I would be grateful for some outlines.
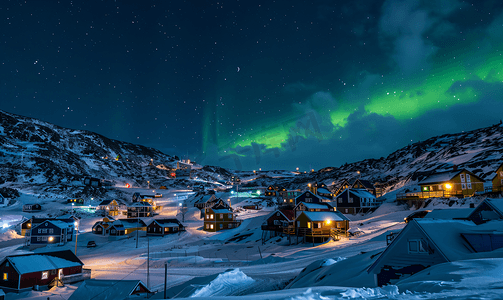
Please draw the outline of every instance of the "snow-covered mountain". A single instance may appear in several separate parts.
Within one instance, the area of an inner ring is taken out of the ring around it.
[[[167,170],[150,165],[174,165],[175,158],[152,148],[114,140],[92,132],[64,128],[35,119],[0,111],[0,184],[9,183],[21,186],[26,184],[35,185],[65,185],[80,180],[85,176],[89,176],[121,182],[128,182],[141,185],[151,178],[166,176]]]
[[[460,168],[466,168],[485,180],[490,180],[498,166],[503,162],[503,124],[500,123],[492,126],[471,131],[444,135],[430,138],[424,141],[411,144],[392,153],[388,156],[377,159],[366,159],[361,161],[343,165],[339,167],[329,167],[293,178],[277,180],[277,184],[292,188],[303,186],[309,182],[322,182],[329,186],[341,182],[345,179],[352,180],[359,178],[383,183],[387,192],[409,185],[415,184],[433,172],[447,170],[451,170],[455,164]]]
[[[68,129],[35,119],[0,111],[0,185],[5,183],[17,185],[36,184],[66,185],[88,176],[112,180],[117,183],[127,182],[146,187],[147,182],[160,184],[165,181],[169,167],[175,167],[175,158],[152,148],[114,140],[92,132]],[[211,166],[205,166],[192,174],[200,179],[209,181],[228,180],[233,174],[246,179],[242,185],[257,186],[280,185],[291,188],[305,187],[307,183],[315,181],[333,185],[345,179],[352,180],[358,177],[372,181],[384,183],[387,192],[409,185],[414,184],[432,172],[452,169],[453,165],[468,169],[484,179],[488,179],[503,161],[503,127],[501,123],[489,127],[461,133],[443,135],[409,145],[392,153],[387,157],[376,159],[368,159],[336,167],[327,167],[312,173],[296,175],[291,172],[270,170],[257,173],[243,171],[239,172]],[[181,180],[179,186],[188,184],[185,180]]]

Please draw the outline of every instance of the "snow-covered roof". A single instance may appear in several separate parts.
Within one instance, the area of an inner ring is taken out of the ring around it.
[[[428,237],[442,253],[448,261],[455,261],[465,259],[488,257],[492,257],[490,252],[485,252],[475,253],[471,251],[468,244],[461,234],[479,233],[496,233],[503,234],[503,221],[493,221],[485,223],[486,224],[477,225],[470,221],[454,220],[443,220],[422,219],[418,220],[415,220],[422,230],[426,233]]]
[[[20,274],[25,274],[35,272],[44,271],[77,266],[81,266],[82,264],[78,262],[74,262],[61,258],[52,256],[35,254],[33,255],[25,255],[10,257],[6,258],[17,271]]]
[[[73,292],[69,299],[69,300],[92,299],[99,295],[99,299],[117,300],[128,299],[130,295],[134,292],[135,288],[140,284],[146,287],[141,280],[108,280],[88,279],[81,284],[78,289]]]
[[[364,189],[350,189],[350,192],[354,195],[355,195],[360,198],[376,198],[375,196],[366,190]]]
[[[331,194],[333,193],[328,190],[329,189],[323,188],[318,188],[317,191],[319,193],[327,194]]]
[[[428,213],[425,217],[425,218],[438,219],[466,219],[472,213],[474,209],[472,208],[466,208],[462,209],[436,209]]]
[[[310,209],[329,209],[332,208],[327,205],[315,203],[300,202],[307,208]],[[299,204],[300,206],[300,203]]]
[[[496,211],[501,215],[503,216],[503,199],[490,199],[488,198],[484,201],[486,201],[488,205],[489,205]]]
[[[431,184],[445,182],[450,180],[457,175],[463,171],[464,170],[459,170],[455,171],[452,171],[436,173],[429,176],[423,180],[418,183],[420,185],[427,184]]]
[[[303,211],[305,212],[301,212],[306,215],[311,221],[324,221],[328,220],[335,221],[345,221],[338,214],[332,211],[322,212],[311,212]]]
[[[38,224],[34,228],[41,226],[41,224],[46,223],[44,222],[49,222],[54,225],[62,229],[68,228],[69,226],[69,224],[65,222],[56,220],[47,220],[43,222]]]

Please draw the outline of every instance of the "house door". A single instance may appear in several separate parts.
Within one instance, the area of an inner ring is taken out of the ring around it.
[[[61,280],[63,276],[63,269],[59,269],[58,272],[58,279],[60,279]]]

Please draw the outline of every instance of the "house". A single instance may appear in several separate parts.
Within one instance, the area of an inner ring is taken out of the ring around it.
[[[137,218],[130,218],[126,219],[121,219],[114,221],[107,231],[108,231],[110,235],[126,235],[136,231],[138,230],[141,231],[146,231],[147,223],[149,223],[148,218],[147,219]],[[114,228],[118,232],[113,232]],[[122,234],[122,229],[124,233],[125,234]]]
[[[462,260],[482,258],[503,258],[503,251],[493,251],[503,247],[503,221],[497,221],[489,222],[481,225],[477,225],[470,221],[456,220],[436,220],[426,218],[411,220],[379,257],[367,270],[368,274],[373,274],[375,282],[378,286],[390,284],[437,264]]]
[[[417,184],[420,186],[420,192],[410,192],[401,194],[397,194],[397,201],[407,201],[408,205],[420,207],[425,200],[430,198],[441,197],[447,198],[452,197],[456,197],[460,198],[472,196],[477,192],[484,192],[484,181],[474,174],[465,169],[458,170],[457,166],[454,166],[453,171],[439,172],[431,174]]]
[[[205,209],[204,224],[203,230],[213,232],[225,229],[229,229],[238,227],[241,223],[241,221],[236,220],[232,209],[218,206],[213,206],[213,207]]]
[[[114,199],[109,199],[101,202],[96,208],[97,211],[100,211],[105,212],[105,215],[113,216],[117,216],[123,214],[123,212],[127,212],[127,205],[122,200]]]
[[[331,238],[338,240],[339,236],[346,235],[349,228],[349,219],[341,213],[337,211],[302,211],[295,221],[295,227],[296,235],[305,237],[313,241],[313,243],[317,240],[323,242]]]
[[[315,203],[319,203],[323,202],[323,199],[321,197],[310,191],[305,191],[305,192],[295,198],[295,206],[297,206],[300,202]]]
[[[216,198],[216,195],[214,194],[205,194],[207,195],[202,195],[199,199],[195,201],[194,206],[195,207],[199,209],[203,209],[210,205],[210,204],[213,205]]]
[[[191,178],[192,163],[191,165],[189,160],[188,162],[182,161],[177,161],[177,167],[174,173],[176,178],[187,177]]]
[[[54,280],[62,280],[67,276],[73,276],[77,274],[82,274],[83,270],[82,268],[83,264],[73,252],[68,249],[63,251],[44,252],[38,253],[7,256],[0,262],[0,288],[10,291],[20,291],[26,289],[31,289],[35,286],[41,286],[48,285]]]
[[[341,193],[346,189],[351,187],[352,186],[349,182],[349,181],[345,179],[342,183],[339,184],[336,190],[335,195],[336,196]]]
[[[496,169],[494,177],[492,179],[492,191],[495,192],[503,192],[503,163]]]
[[[294,211],[290,209],[281,209],[275,211],[271,214],[269,216],[261,227],[263,231],[269,231],[277,233],[283,233],[289,226],[293,224],[295,217]]]
[[[54,218],[37,218],[33,217],[30,219],[25,219],[21,222],[20,227],[20,235],[26,236],[30,236],[32,228],[37,226],[41,223],[47,220],[63,221],[67,224],[68,230],[68,241],[71,241],[74,229],[77,225],[79,220],[77,217],[70,215],[65,215]]]
[[[489,221],[498,220],[503,220],[503,199],[495,199],[487,198],[483,201],[475,208],[472,211],[468,216],[467,219],[472,221],[477,225],[485,223]]]
[[[324,186],[325,187],[318,187],[317,191],[317,195],[321,196],[320,197],[332,200],[335,195],[335,193],[332,193],[328,188]]]
[[[29,236],[31,233],[31,228],[32,224],[31,219],[24,219],[20,224],[20,229],[19,234],[23,236]]]
[[[67,204],[71,204],[75,206],[83,206],[84,204],[84,199],[80,198],[72,198],[74,199],[69,199],[67,200]]]
[[[293,207],[295,202],[295,198],[299,196],[301,193],[300,189],[292,190],[288,190],[284,189],[279,192],[280,196],[281,197],[283,202],[281,203],[284,205],[289,205]]]
[[[376,190],[376,189],[373,184],[369,181],[358,178],[358,179],[355,180],[351,187],[353,189],[364,189],[366,190],[373,195],[377,197]]]
[[[92,233],[96,234],[105,235],[107,230],[110,226],[110,225],[116,220],[111,217],[104,217],[102,221],[97,221],[92,227]]]
[[[71,240],[71,236],[72,234],[69,230],[68,225],[66,222],[54,220],[47,220],[31,228],[30,243],[31,247],[51,245],[65,245],[67,241]]]
[[[328,203],[323,202],[317,203],[301,202],[294,207],[295,217],[297,217],[304,211],[335,211],[337,210]]]
[[[39,204],[24,204],[23,207],[23,212],[40,212],[42,209],[41,205]]]
[[[84,185],[88,186],[97,187],[101,187],[102,185],[101,180],[97,178],[89,177],[85,177],[84,180]]]
[[[141,280],[116,280],[94,279],[88,279],[83,282],[72,294],[67,300],[95,299],[96,300],[121,300],[133,298],[135,299],[142,298],[146,298],[147,295],[152,293]]]
[[[132,204],[127,207],[127,218],[136,218],[141,217],[139,218],[146,217],[152,217],[153,215],[153,208],[151,204],[150,203],[141,201],[142,202],[136,202]]]
[[[147,230],[147,236],[163,236],[167,234],[179,232],[185,230],[184,226],[175,218],[164,218],[162,219],[156,219],[152,220],[147,227],[146,232]]]
[[[350,214],[365,213],[371,210],[375,210],[379,206],[379,202],[376,201],[376,197],[370,193],[365,189],[347,189],[336,196],[337,202],[337,210],[345,214]]]
[[[279,194],[276,187],[275,187],[271,185],[267,187],[264,194],[265,197],[275,197],[279,196]]]

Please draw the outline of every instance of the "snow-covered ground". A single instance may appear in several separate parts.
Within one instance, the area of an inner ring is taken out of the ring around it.
[[[77,255],[92,272],[92,279],[140,279],[153,290],[161,292],[153,296],[161,300],[164,287],[164,266],[168,265],[168,292],[169,296],[232,299],[459,299],[503,299],[503,259],[470,260],[435,266],[399,282],[395,285],[381,288],[374,287],[364,271],[386,246],[386,234],[401,230],[405,225],[403,219],[414,211],[390,201],[384,203],[375,213],[348,217],[352,220],[349,226],[363,233],[358,236],[320,244],[297,244],[296,238],[276,237],[262,243],[260,226],[275,208],[267,206],[258,198],[237,198],[228,192],[222,199],[230,199],[233,207],[238,210],[238,218],[243,220],[241,227],[214,233],[202,231],[203,223],[196,208],[191,207],[185,217],[186,231],[179,234],[148,238],[141,234],[137,244],[135,235],[116,240],[92,234],[91,228],[94,223],[102,218],[90,213],[81,213],[80,232],[77,242]],[[21,212],[24,203],[43,203],[43,211],[36,214],[42,216],[53,215],[69,208],[61,199],[44,199],[35,194],[23,193],[16,203],[0,210],[0,220],[10,220],[23,217],[29,218],[33,214]],[[24,245],[25,239],[15,233],[12,227],[3,228],[0,237],[0,257],[30,252]],[[41,292],[31,291],[17,294],[9,293],[6,299],[67,299],[79,285],[78,283]],[[191,195],[186,191],[165,190],[162,197],[157,200],[165,205],[160,216],[182,218],[177,209],[181,200],[190,203]],[[465,199],[454,204],[434,199],[426,209],[447,208],[468,208],[471,202],[478,203],[481,199]],[[265,207],[260,210],[244,210],[241,206],[257,202]],[[75,240],[54,250],[75,249]],[[96,241],[97,247],[88,249],[86,245],[89,240]]]

